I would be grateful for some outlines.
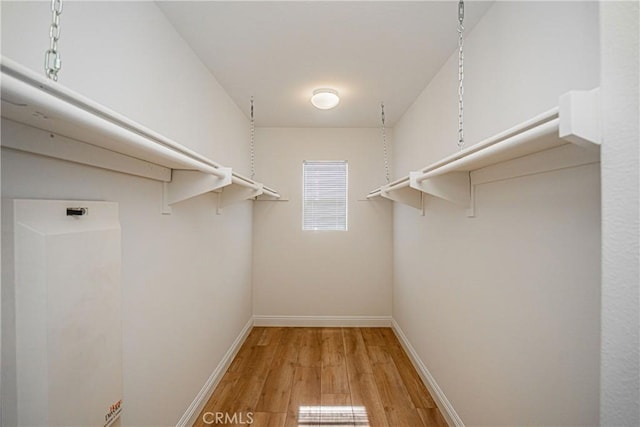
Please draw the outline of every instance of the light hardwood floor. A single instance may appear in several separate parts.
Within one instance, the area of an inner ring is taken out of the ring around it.
[[[252,420],[252,426],[287,427],[381,426],[396,427],[447,426],[445,421],[394,334],[390,328],[274,328],[254,327],[194,425],[224,425],[245,426]]]

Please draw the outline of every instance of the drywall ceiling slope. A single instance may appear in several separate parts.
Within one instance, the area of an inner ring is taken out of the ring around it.
[[[256,125],[275,127],[375,127],[380,125],[380,102],[385,101],[388,125],[392,126],[410,105],[457,47],[457,4],[456,0],[437,2],[364,1],[350,2],[270,2],[235,2],[163,1],[156,3],[178,32],[183,37],[241,109],[248,115],[250,97],[255,96]],[[309,101],[312,91],[320,87],[332,87],[339,91],[342,99],[340,105],[333,110],[321,111],[314,109]],[[469,32],[493,2],[466,2],[465,29]],[[452,88],[452,96],[457,96],[457,88]]]

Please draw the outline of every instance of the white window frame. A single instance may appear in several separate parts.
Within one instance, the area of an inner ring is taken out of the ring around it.
[[[303,160],[302,181],[302,231],[348,231],[348,161],[344,160]],[[309,186],[307,182],[308,177],[307,172],[307,165],[319,165],[321,164],[339,164],[344,165],[344,228],[342,228],[338,220],[333,226],[328,222],[324,224],[312,224],[307,221],[308,216],[307,213],[308,206],[307,201],[307,189]]]

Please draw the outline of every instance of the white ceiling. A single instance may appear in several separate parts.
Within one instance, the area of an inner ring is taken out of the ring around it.
[[[169,20],[242,110],[248,115],[250,97],[254,96],[256,125],[279,127],[376,127],[380,125],[380,102],[384,101],[388,126],[393,126],[457,47],[457,0],[412,2],[396,1],[383,2],[373,1],[338,2],[334,1],[245,2],[241,1],[163,1],[157,3]],[[332,110],[319,111],[308,102],[313,90],[321,87],[335,88],[341,95],[341,103]],[[465,15],[465,29],[469,32],[489,7],[492,2],[467,1]]]

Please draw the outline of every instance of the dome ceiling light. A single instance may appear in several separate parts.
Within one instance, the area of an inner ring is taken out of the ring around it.
[[[311,98],[311,102],[316,108],[324,110],[332,109],[338,105],[340,101],[340,99],[336,90],[326,88],[314,90],[313,95]]]

